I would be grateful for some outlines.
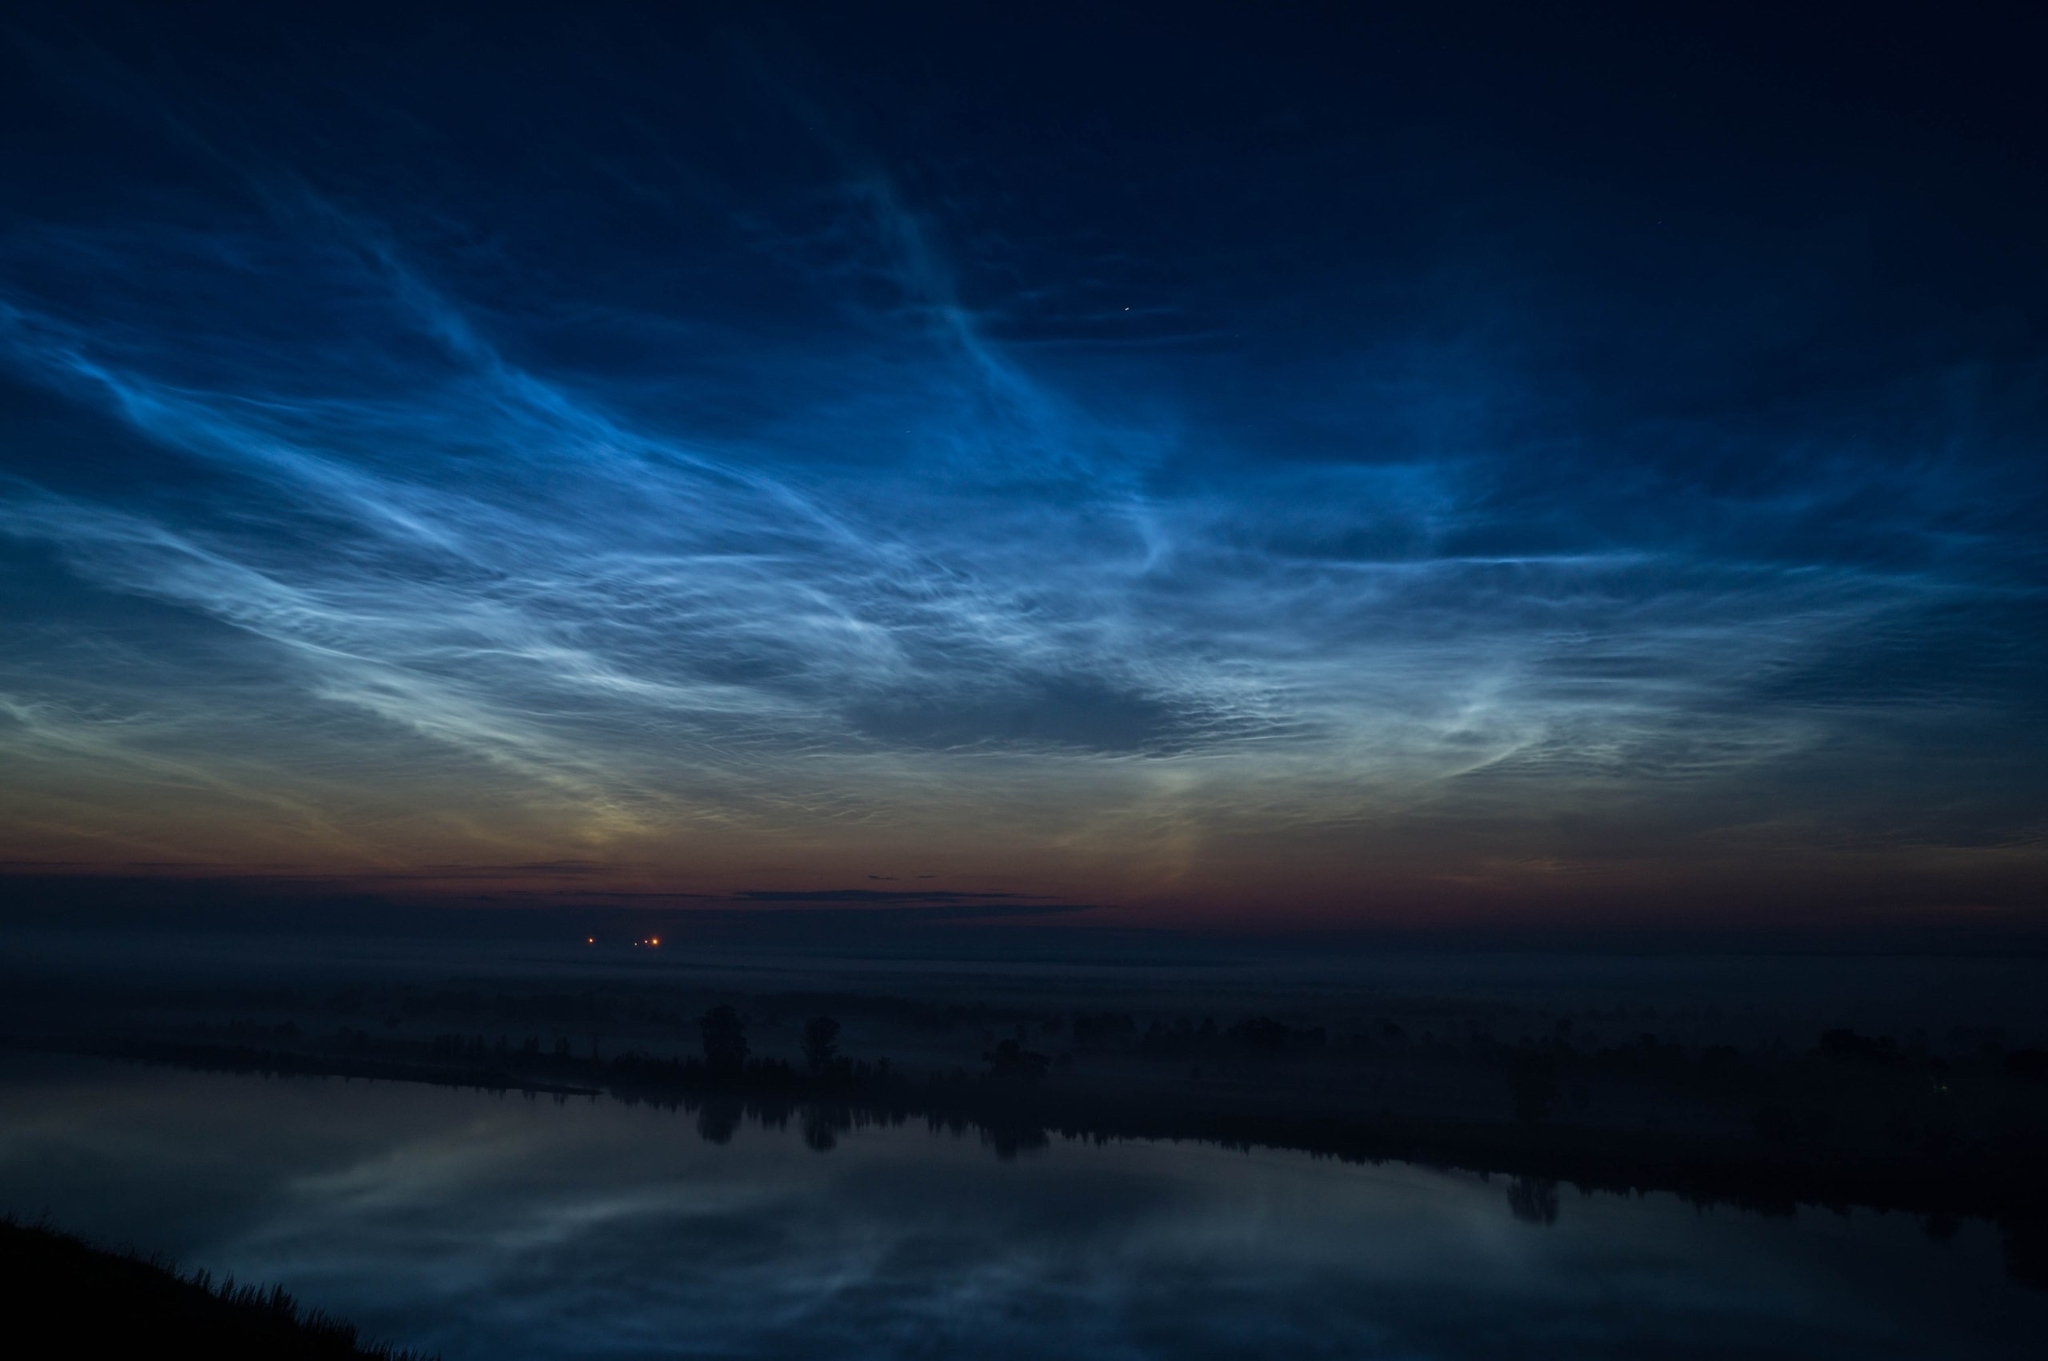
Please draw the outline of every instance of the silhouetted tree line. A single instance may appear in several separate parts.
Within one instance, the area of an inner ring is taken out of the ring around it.
[[[1324,1026],[1295,1027],[1266,1016],[1247,1017],[1221,1028],[1212,1016],[1151,1019],[1141,1028],[1131,1014],[1120,1012],[1076,1013],[1067,1028],[1075,1048],[1084,1050],[1135,1046],[1139,1052],[1152,1057],[1178,1059],[1225,1053],[1234,1050],[1258,1055],[1321,1050],[1329,1046],[1329,1034]],[[1048,1033],[1059,1033],[1056,1024]]]
[[[499,1025],[583,1033],[627,1026],[683,1029],[702,1019],[677,1003],[659,998],[592,989],[577,993],[486,992],[480,989],[441,988],[428,993],[394,984],[381,1004],[391,1015],[407,1021],[484,1020]],[[944,1003],[892,996],[788,993],[758,996],[752,1002],[767,1016],[817,1014],[825,1005],[847,1008],[886,1024],[927,1031],[975,1030],[1015,1022],[1023,1013],[982,1004]],[[327,997],[324,1007],[335,1015],[357,1015],[379,1002],[376,996],[346,988]],[[281,1010],[305,1003],[306,998],[280,993],[265,995],[270,1005]]]
[[[1548,1117],[1557,1095],[1559,1060],[1557,1052],[1522,1046],[1509,1052],[1504,1066],[1517,1120],[1526,1125],[1539,1124]]]
[[[1071,1026],[1072,1041],[1077,1048],[1104,1047],[1132,1039],[1137,1035],[1137,1023],[1128,1013],[1114,1012],[1076,1014],[1072,1019]]]
[[[2026,1080],[2048,1082],[2048,1049],[2021,1049],[2002,1055],[2002,1066],[2007,1075]]]
[[[1139,1043],[1140,1051],[1150,1056],[1175,1059],[1218,1055],[1232,1050],[1259,1055],[1275,1055],[1284,1052],[1310,1052],[1324,1050],[1330,1042],[1325,1027],[1294,1027],[1264,1015],[1240,1019],[1226,1028],[1220,1028],[1212,1017],[1204,1016],[1198,1023],[1188,1016],[1169,1020],[1155,1019],[1148,1024]]]
[[[984,1055],[984,1060],[989,1066],[989,1076],[998,1081],[1030,1085],[1042,1078],[1051,1062],[1045,1055],[1024,1049],[1018,1039],[1008,1038],[997,1043],[994,1049]]]
[[[1896,1039],[1889,1036],[1877,1037],[1865,1036],[1848,1029],[1832,1029],[1823,1033],[1816,1050],[1822,1056],[1833,1060],[1888,1065],[1901,1063],[1902,1053]]]

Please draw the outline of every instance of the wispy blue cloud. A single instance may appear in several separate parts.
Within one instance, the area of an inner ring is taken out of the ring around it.
[[[77,199],[14,214],[0,243],[0,356],[12,390],[0,524],[29,586],[7,604],[23,642],[0,665],[0,747],[17,770],[14,854],[49,845],[109,856],[177,844],[339,865],[594,854],[632,874],[757,884],[764,864],[814,883],[862,840],[992,883],[1194,897],[1265,889],[1323,903],[1361,879],[1470,881],[1494,864],[1796,863],[1814,847],[1960,847],[2038,866],[2042,562],[2039,359],[2005,344],[1901,364],[1873,340],[1862,372],[1715,409],[1749,336],[1741,306],[1699,296],[1669,360],[1588,357],[1641,327],[1635,303],[1571,259],[1527,260],[1498,307],[1389,289],[1386,242],[1320,278],[1265,258],[1289,227],[1228,253],[1230,230],[1204,228],[1179,262],[1115,240],[1119,216],[1010,211],[980,171],[932,169],[968,143],[861,144],[758,94],[727,109],[783,171],[735,173],[699,105],[661,102],[624,70],[618,109],[578,104],[531,154],[548,183],[449,150],[471,118],[458,105],[392,97],[375,113],[321,114],[264,72],[238,118],[166,85],[192,176],[160,189],[122,121],[76,147]],[[1779,325],[1854,350],[1848,324],[1816,302]],[[424,126],[415,160],[377,161],[381,121]],[[374,106],[375,66],[333,78]],[[1505,245],[1464,242],[1498,278]],[[1750,260],[1759,297],[1789,276]],[[84,97],[45,69],[52,101]],[[1239,183],[1269,174],[1247,150]]]

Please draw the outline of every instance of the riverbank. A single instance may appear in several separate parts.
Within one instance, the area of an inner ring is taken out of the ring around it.
[[[101,1248],[50,1227],[0,1220],[0,1284],[12,1332],[21,1337],[43,1336],[45,1343],[16,1355],[116,1356],[174,1356],[223,1361],[430,1361],[420,1354],[362,1340],[355,1325],[303,1307],[286,1291],[214,1279],[204,1271],[184,1275],[163,1262]]]

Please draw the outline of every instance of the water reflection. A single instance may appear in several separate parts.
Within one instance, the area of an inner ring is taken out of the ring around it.
[[[0,1070],[0,1206],[287,1288],[393,1338],[460,1357],[867,1356],[1884,1356],[2013,1357],[2036,1354],[2048,1300],[2006,1281],[1988,1225],[1951,1222],[1940,1242],[1909,1216],[1806,1214],[1790,1220],[1694,1210],[1668,1197],[1583,1196],[1571,1187],[1173,1144],[1052,1143],[1035,1152],[911,1125],[860,1124],[851,1112],[800,1112],[781,1129],[748,1120],[738,1105],[705,1104],[693,1116],[608,1102],[536,1100],[395,1084],[256,1078],[17,1058]]]
[[[1543,1225],[1554,1225],[1560,1216],[1560,1201],[1558,1185],[1555,1181],[1541,1178],[1517,1177],[1512,1180],[1507,1190],[1507,1201],[1511,1212],[1515,1218],[1524,1222]]]

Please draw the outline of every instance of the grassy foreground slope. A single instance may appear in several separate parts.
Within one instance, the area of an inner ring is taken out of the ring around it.
[[[22,1357],[171,1357],[333,1361],[372,1357],[380,1361],[425,1361],[416,1354],[360,1342],[355,1325],[301,1308],[284,1290],[214,1282],[204,1272],[184,1277],[161,1263],[99,1249],[78,1238],[43,1227],[0,1221],[0,1293]]]

